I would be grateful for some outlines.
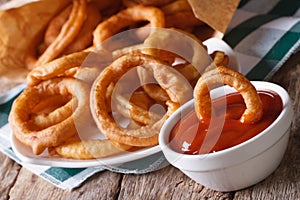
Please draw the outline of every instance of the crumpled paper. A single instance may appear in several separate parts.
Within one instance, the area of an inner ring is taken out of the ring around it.
[[[241,0],[188,0],[193,9],[193,11],[196,17],[207,24],[208,25],[213,29],[220,32],[220,33],[224,34],[237,8],[240,1]]]
[[[29,52],[34,51],[34,45],[38,42],[40,34],[45,28],[50,19],[67,4],[70,0],[50,0],[34,1],[29,4],[28,1],[12,1],[1,5],[1,9],[6,8],[6,10],[0,10],[0,85],[1,83],[0,94],[5,92],[22,83],[26,83],[26,77],[29,71],[25,65],[25,60],[26,56]]]

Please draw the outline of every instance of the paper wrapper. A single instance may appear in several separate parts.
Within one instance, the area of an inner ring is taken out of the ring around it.
[[[1,9],[9,9],[0,11],[0,82],[1,85],[0,90],[0,94],[25,81],[28,70],[25,65],[25,58],[29,51],[33,51],[35,41],[37,41],[40,34],[44,29],[50,19],[66,5],[70,1],[66,0],[52,1],[50,3],[46,1],[31,2],[29,5],[27,1],[18,1],[16,5],[11,2],[5,6],[1,7]],[[22,4],[26,3],[26,5]]]
[[[193,11],[196,17],[207,24],[207,25],[215,31],[219,32],[221,37],[222,37],[226,30],[235,12],[240,1],[241,0],[188,0],[193,9]]]
[[[71,1],[69,0],[43,0],[39,1],[35,0],[14,0],[0,6],[0,33],[1,37],[0,42],[0,95],[4,92],[21,83],[25,83],[28,70],[25,65],[25,59],[29,52],[34,50],[35,43],[37,43],[42,32],[50,20],[54,16],[65,6]],[[207,26],[203,26],[201,32],[202,38],[217,37],[221,39],[238,5],[239,0],[188,0],[196,17],[208,25]]]

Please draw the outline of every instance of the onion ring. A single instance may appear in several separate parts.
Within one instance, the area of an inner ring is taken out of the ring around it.
[[[175,60],[175,56],[181,58],[195,66],[199,72],[199,73],[203,72],[208,63],[203,60],[202,56],[207,55],[207,49],[205,45],[194,35],[182,30],[173,28],[171,29],[158,29],[149,36],[144,42],[144,47],[141,52],[143,53],[155,56],[159,59],[161,57],[165,57],[172,56],[168,60]],[[163,55],[167,53],[169,55]],[[163,60],[167,61],[167,59]]]
[[[150,107],[148,108],[144,108],[143,105],[139,105],[139,102],[130,102],[132,106],[132,109],[130,109],[130,117],[136,122],[138,122],[138,124],[145,125],[152,124],[162,118],[163,114],[164,113],[158,112],[155,110],[155,106],[157,109],[157,105],[159,105],[160,112],[161,110],[165,110],[163,106],[159,104],[154,104]]]
[[[129,100],[129,98],[122,95],[114,95],[113,102],[114,107],[116,107],[116,110],[120,113],[125,117],[133,120],[143,125],[154,123],[154,122],[159,120],[162,116],[154,112],[149,111],[150,106],[154,104],[153,100],[144,96],[146,95],[143,91],[144,95],[142,96],[136,93],[133,94]],[[139,95],[138,99],[133,96],[138,95]],[[151,105],[146,105],[146,104],[150,104]]]
[[[79,32],[76,36],[72,41],[72,42],[67,45],[60,54],[65,55],[67,55],[76,52],[81,51],[92,45],[93,39],[93,31],[99,23],[100,22],[102,18],[100,14],[99,10],[95,5],[93,1],[93,3],[89,2],[87,6],[86,17],[82,26]],[[45,33],[44,39],[44,43],[47,47],[53,43],[56,39],[60,33],[64,24],[66,23],[70,15],[72,9],[72,5],[71,5],[66,8],[51,21],[48,26]]]
[[[174,69],[175,69],[183,75],[191,85],[193,87],[194,87],[196,83],[199,78],[199,73],[195,67],[191,64],[187,63],[184,63],[176,65],[175,64]]]
[[[112,61],[111,54],[104,51],[98,51],[97,53],[93,52],[85,51],[76,52],[56,59],[50,62],[33,69],[28,73],[27,78],[27,82],[28,86],[33,86],[41,82],[41,81],[59,77],[73,77],[83,81],[87,83],[92,83],[97,76],[100,72],[102,68],[106,67]]]
[[[137,53],[141,53],[141,49],[143,48],[143,44],[135,44],[137,45],[128,46],[130,47],[125,47],[121,49],[117,49],[112,52],[112,56],[115,60],[116,59],[126,54],[135,53],[133,52]]]
[[[136,2],[136,3],[148,6],[157,6],[157,7],[165,5],[175,0],[150,0],[152,1],[146,0],[130,0],[135,2]]]
[[[263,114],[263,110],[262,103],[258,94],[255,88],[247,78],[238,72],[228,68],[221,66],[218,67],[203,74],[199,79],[194,89],[195,107],[198,119],[209,120],[212,112],[211,101],[208,86],[211,89],[215,88],[220,83],[228,85],[236,89],[242,96],[244,100],[246,105],[246,109],[239,120],[243,123],[254,123],[260,120]]]
[[[35,125],[39,128],[45,128],[51,126],[60,122],[60,121],[65,119],[71,115],[73,110],[72,109],[72,105],[73,101],[71,101],[71,96],[52,95],[47,97],[42,101],[40,102],[32,109],[30,118],[30,123],[36,124]]]
[[[105,20],[97,26],[93,33],[94,39],[94,46],[98,49],[100,49],[103,41],[109,38],[115,34],[120,30],[123,28],[133,24],[137,22],[145,21],[145,20],[150,22],[151,26],[151,27],[155,27],[160,28],[164,27],[164,16],[163,12],[159,9],[155,7],[150,7],[141,5],[137,5],[123,10]]]
[[[100,13],[96,7],[92,4],[88,4],[86,12],[86,18],[83,25],[78,34],[70,44],[63,50],[62,54],[68,54],[76,52],[81,51],[92,45],[93,41],[93,32],[96,27],[102,19]]]
[[[46,148],[60,145],[77,133],[77,129],[74,122],[74,119],[90,119],[90,113],[86,106],[89,102],[89,98],[86,98],[90,90],[88,85],[78,80],[70,78],[58,78],[41,82],[41,83],[33,87],[26,88],[17,98],[14,102],[9,117],[9,121],[13,133],[20,142],[31,147],[34,154],[41,154]],[[53,95],[58,95],[67,96],[72,95],[75,100],[76,107],[74,105],[72,115],[61,121],[61,122],[43,129],[41,129],[34,124],[30,122],[30,114],[36,104],[46,98]]]
[[[184,30],[188,27],[192,27],[199,26],[204,24],[204,22],[203,22],[197,18],[195,16],[193,12],[194,11],[181,11],[183,12],[179,12],[172,14],[164,16],[166,21],[165,24],[167,28],[176,28]]]
[[[122,9],[124,8],[122,4],[122,0],[112,0],[108,1],[100,0],[102,1],[96,0],[94,2],[97,6],[99,8],[100,12],[103,17],[103,19],[106,19],[112,15],[117,13],[118,12]],[[104,5],[105,4],[107,5]]]
[[[163,103],[169,100],[170,99],[169,96],[166,91],[159,86],[156,81],[154,77],[150,75],[148,70],[142,67],[138,67],[137,70],[139,78],[143,88],[148,95],[152,98],[158,102]],[[149,84],[146,84],[147,83]]]
[[[229,62],[229,58],[228,55],[224,54],[226,53],[222,51],[215,51],[209,56],[211,56],[216,66],[227,66]]]
[[[106,10],[111,8],[112,7],[118,8],[119,6],[120,3],[121,5],[121,0],[114,0],[106,1],[100,0],[102,1],[96,0],[92,0],[89,2],[92,2],[98,9],[98,11],[99,9],[101,13],[102,12]]]
[[[73,99],[69,101],[64,105],[60,107],[49,113],[44,113],[36,115],[33,115],[32,114],[30,122],[34,124],[40,128],[46,128],[54,125],[59,123],[63,120],[67,119],[72,113],[73,111],[73,107],[71,106],[75,103]]]
[[[76,73],[72,76],[80,80],[84,80],[82,81],[89,83],[93,83],[93,82],[100,73],[101,71],[102,70],[98,67],[81,67],[76,70]]]
[[[59,34],[56,38],[54,42],[52,42],[38,59],[35,64],[35,66],[38,66],[46,63],[52,60],[58,56],[74,39],[78,34],[84,22],[87,3],[86,4],[86,0],[73,0],[73,5],[72,10],[70,16],[68,20],[63,26]]]
[[[198,38],[193,35],[181,30],[175,29],[158,29],[150,35],[144,42],[144,47],[141,52],[147,54],[157,57],[157,59],[162,59],[168,63],[173,64],[176,58],[176,57],[182,59],[191,64],[191,65],[187,67],[193,68],[194,66],[193,74],[195,81],[200,77],[200,73],[204,71],[208,64],[207,60],[211,60],[207,54],[206,48]],[[142,75],[147,71],[140,69],[138,69],[139,76],[144,89],[150,97],[158,101],[163,102],[167,100],[168,98],[164,90],[161,89],[158,85],[152,84],[143,84],[144,81],[151,78],[147,75]],[[207,56],[207,58],[204,57]]]
[[[80,66],[88,55],[90,53],[88,52],[77,52],[54,60],[30,71],[30,72],[27,76],[27,83],[29,86],[33,86],[39,83],[44,80],[48,80],[52,78],[58,77],[62,75],[68,70],[72,68]]]
[[[138,5],[138,3],[132,0],[122,0],[122,3],[126,8],[131,7]]]
[[[121,57],[114,61],[111,65],[104,69],[94,83],[91,92],[91,109],[93,117],[98,127],[105,136],[113,141],[133,146],[147,146],[156,145],[158,142],[158,134],[161,127],[167,118],[183,103],[187,101],[190,97],[192,90],[182,76],[173,72],[177,72],[171,68],[166,66],[161,62],[151,56],[142,54],[130,54]],[[124,74],[129,70],[137,66],[141,66],[142,65],[153,70],[154,76],[161,87],[165,89],[170,97],[170,100],[166,102],[168,109],[164,116],[158,121],[153,124],[146,125],[138,129],[130,130],[121,127],[117,124],[109,113],[107,108],[105,95],[107,91],[107,87],[113,82],[116,83],[120,78]]]
[[[45,32],[44,38],[44,42],[46,46],[48,46],[55,41],[55,40],[59,34],[62,27],[66,21],[67,21],[72,10],[73,5],[72,4],[68,6],[56,16],[51,20]]]
[[[70,96],[62,96],[58,94],[59,95],[53,95],[49,96],[44,100],[40,102],[36,105],[34,107],[32,110],[32,113],[38,115],[42,113],[48,113],[53,110],[63,105],[71,99]]]
[[[169,15],[184,11],[192,11],[192,7],[190,5],[187,0],[176,0],[172,2],[161,7],[160,8],[164,13],[165,15]]]
[[[111,140],[82,140],[84,141],[79,141],[69,142],[67,143],[54,148],[55,152],[56,153],[62,157],[66,158],[79,159],[94,159],[106,157],[114,155],[119,154],[130,149],[132,147],[127,145],[126,145],[110,141]]]

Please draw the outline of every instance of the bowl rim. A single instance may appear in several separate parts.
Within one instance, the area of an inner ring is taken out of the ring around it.
[[[251,138],[246,141],[232,147],[227,148],[219,151],[206,154],[198,154],[196,155],[184,154],[177,152],[169,147],[168,143],[168,139],[171,131],[173,127],[178,121],[182,112],[188,111],[194,108],[194,99],[189,100],[188,102],[183,105],[170,116],[166,121],[162,127],[159,136],[159,144],[163,152],[166,153],[166,151],[173,154],[173,156],[178,156],[183,157],[190,160],[209,158],[213,159],[225,155],[223,154],[228,154],[248,145],[256,141],[265,135],[269,133],[269,130],[273,128],[288,114],[292,111],[292,106],[290,97],[286,90],[280,86],[274,83],[263,81],[251,81],[251,82],[257,90],[267,90],[272,91],[276,93],[281,97],[283,105],[282,111],[275,121],[271,125],[261,132],[255,136]],[[286,131],[283,131],[272,144],[278,141]],[[225,87],[230,87],[226,85],[215,89],[214,90]],[[290,123],[286,125],[286,130],[290,127]],[[265,146],[265,150],[270,146]],[[172,128],[168,127],[171,123]],[[234,92],[234,89],[228,89]],[[248,157],[244,159],[249,159]]]

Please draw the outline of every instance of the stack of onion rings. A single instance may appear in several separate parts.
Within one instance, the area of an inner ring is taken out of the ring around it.
[[[13,133],[22,143],[31,147],[34,154],[40,154],[47,148],[51,155],[55,154],[65,158],[82,159],[91,159],[105,157],[121,153],[135,147],[140,147],[156,145],[159,131],[165,120],[180,106],[192,98],[192,87],[204,69],[193,68],[202,60],[198,49],[206,50],[201,41],[189,32],[196,26],[201,26],[202,22],[195,18],[187,1],[183,0],[169,0],[148,2],[136,0],[125,0],[120,4],[121,0],[113,1],[117,4],[109,2],[78,0],[73,0],[71,5],[67,7],[51,21],[45,31],[44,46],[42,54],[28,57],[35,63],[27,77],[28,86],[14,102],[9,118]],[[139,27],[134,33],[140,44],[121,49],[117,48],[112,53],[103,48],[103,42],[122,30]],[[162,34],[156,28],[178,27],[177,32],[196,41],[197,46],[187,45],[190,50],[181,55],[175,49],[182,48],[186,44],[178,42],[178,38]],[[108,138],[91,140],[80,136],[80,128],[87,126],[94,126]],[[121,77],[133,68],[137,69],[136,77],[130,77],[140,84],[138,90],[130,91],[127,86],[131,82],[122,82]],[[114,114],[116,110],[122,117],[130,119],[130,123],[125,127],[117,125]],[[227,63],[226,56],[220,54],[212,55],[221,66]],[[154,112],[151,108],[156,104],[162,107],[165,113]],[[178,20],[179,15],[190,15],[192,20]],[[124,84],[121,93],[116,93],[116,88],[120,89],[120,85]],[[185,62],[174,64],[177,58]],[[89,64],[83,65],[87,59]],[[92,90],[89,88],[93,82]],[[169,46],[165,50],[163,46]]]

